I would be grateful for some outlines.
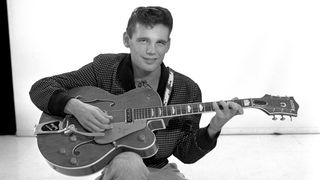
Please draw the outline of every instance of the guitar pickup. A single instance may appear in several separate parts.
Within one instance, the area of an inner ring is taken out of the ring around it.
[[[126,112],[126,122],[128,123],[132,123],[133,121],[133,112],[132,108],[127,108],[125,112]]]

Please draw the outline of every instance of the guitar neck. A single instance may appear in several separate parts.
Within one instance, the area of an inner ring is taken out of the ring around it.
[[[182,104],[163,106],[156,107],[136,108],[130,108],[126,109],[126,112],[127,122],[131,122],[134,120],[150,119],[159,118],[165,118],[181,116],[188,115],[196,114],[200,114],[210,112],[214,112],[215,110],[213,106],[213,102],[208,102],[202,103],[196,103]],[[265,102],[261,101],[260,103],[258,100],[252,99],[238,99],[236,100],[230,100],[234,102],[245,108],[250,107],[252,107],[254,103],[255,104],[259,103],[263,105]],[[230,101],[226,101],[226,102],[230,102]]]

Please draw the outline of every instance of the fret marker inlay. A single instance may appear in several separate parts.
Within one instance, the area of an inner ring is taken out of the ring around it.
[[[202,104],[199,104],[199,111],[202,112],[203,111],[203,107]]]
[[[191,106],[189,104],[187,107],[187,112],[190,113],[191,111]]]

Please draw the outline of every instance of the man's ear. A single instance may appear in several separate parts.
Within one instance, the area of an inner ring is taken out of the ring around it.
[[[167,43],[167,47],[166,52],[168,52],[170,48],[171,44],[171,38],[169,38],[169,41]]]
[[[129,36],[126,31],[125,33],[124,31],[123,36],[123,42],[125,47],[129,48],[130,47],[129,42],[130,37]]]

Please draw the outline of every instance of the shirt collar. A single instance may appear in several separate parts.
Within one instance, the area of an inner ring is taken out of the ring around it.
[[[119,65],[118,70],[118,71],[120,82],[125,91],[128,91],[134,89],[135,87],[133,72],[131,59],[131,55],[129,53],[122,61]],[[161,98],[163,98],[163,97],[168,79],[169,75],[169,71],[167,67],[166,67],[163,62],[161,65],[161,72],[160,79],[157,91]]]

